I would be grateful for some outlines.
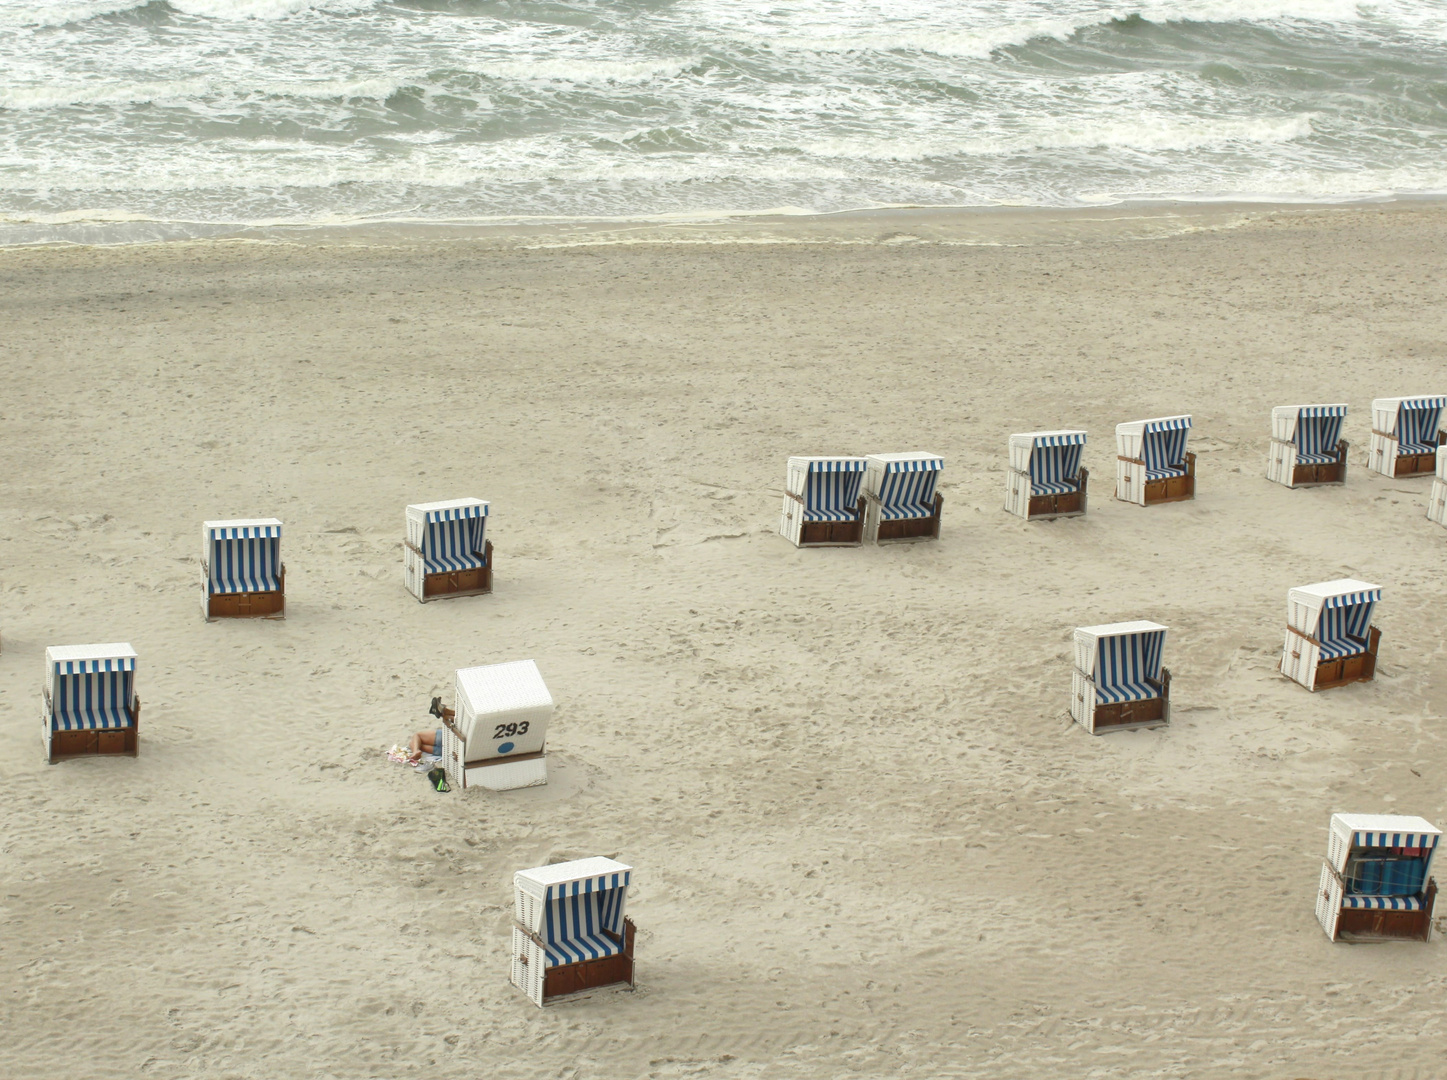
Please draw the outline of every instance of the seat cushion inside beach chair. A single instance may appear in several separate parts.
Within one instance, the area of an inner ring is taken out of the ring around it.
[[[425,572],[429,574],[440,573],[447,573],[482,568],[486,564],[481,556],[468,554],[429,555],[424,557]]]
[[[1146,480],[1151,481],[1168,478],[1185,476],[1188,472],[1184,463],[1183,463],[1178,465],[1169,465],[1157,467],[1147,468],[1146,473]]]
[[[1365,641],[1349,637],[1343,638],[1322,640],[1318,656],[1320,661],[1328,661],[1365,652],[1367,647]]]
[[[1334,464],[1337,460],[1336,453],[1307,452],[1298,450],[1296,456],[1296,464]]]
[[[1161,696],[1161,687],[1146,680],[1129,680],[1110,685],[1097,686],[1097,704],[1111,704],[1152,699]]]
[[[934,512],[933,506],[915,502],[881,505],[881,519],[886,520],[899,520],[931,517]]]
[[[1412,911],[1421,910],[1421,899],[1416,896],[1352,895],[1344,895],[1341,906],[1345,909],[1366,909]]]
[[[1039,496],[1069,494],[1079,491],[1079,482],[1069,480],[1051,481],[1031,481],[1031,496]]]
[[[807,522],[852,522],[857,520],[857,511],[849,510],[805,509],[803,520]]]
[[[544,943],[548,967],[552,967],[618,955],[623,949],[621,943],[614,941],[600,932],[596,933],[579,932],[565,940]]]
[[[1436,452],[1437,446],[1432,443],[1414,441],[1410,442],[1403,441],[1398,444],[1398,456],[1411,455],[1431,454]]]

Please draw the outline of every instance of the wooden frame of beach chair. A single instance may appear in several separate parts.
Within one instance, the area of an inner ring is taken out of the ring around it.
[[[1046,520],[1063,517],[1081,516],[1087,512],[1089,470],[1080,464],[1087,435],[1082,429],[1011,434],[1009,438],[1009,458],[1005,510],[1027,520]]]
[[[1117,473],[1116,498],[1142,506],[1194,499],[1196,491],[1196,455],[1185,450],[1192,422],[1190,414],[1118,424],[1116,430],[1117,452]]]
[[[285,619],[285,568],[280,551],[282,522],[275,518],[205,521],[202,527],[201,589],[203,613],[207,621],[222,618]]]
[[[1339,403],[1297,406],[1279,406],[1272,409],[1272,432],[1267,472],[1267,478],[1290,488],[1346,483],[1349,444],[1339,436],[1349,409],[1347,405]]]
[[[444,721],[441,762],[451,785],[465,791],[475,787],[501,791],[542,785],[547,783],[546,730],[555,705],[534,661],[529,660],[459,669],[454,674],[455,711],[444,709],[434,700],[433,714]]]
[[[793,456],[788,459],[785,490],[779,532],[798,547],[838,547],[862,545],[866,512],[866,499],[860,491],[866,466],[866,458],[846,456]]]
[[[1382,475],[1399,478],[1429,475],[1435,472],[1437,448],[1447,444],[1447,431],[1442,431],[1442,416],[1447,404],[1447,396],[1427,395],[1415,397],[1375,399],[1372,404],[1373,423],[1368,459],[1369,467]]]
[[[608,858],[596,857],[518,871],[514,877],[514,923],[512,933],[511,982],[539,1007],[563,997],[608,986],[634,984],[636,926],[626,914],[627,891],[631,880],[631,867]]]
[[[1170,672],[1162,663],[1167,627],[1148,621],[1134,621],[1077,628],[1074,632],[1071,717],[1094,735],[1105,731],[1158,727],[1170,724]]]
[[[468,497],[406,506],[406,540],[404,546],[404,582],[409,591],[423,604],[436,599],[490,594],[493,586],[493,544],[485,537],[490,505],[484,500]]]
[[[872,455],[866,457],[866,467],[862,486],[865,505],[864,542],[879,544],[939,539],[943,499],[936,489],[944,464],[943,458],[936,454],[921,451]]]
[[[1322,865],[1315,906],[1318,920],[1330,941],[1398,939],[1426,942],[1430,939],[1437,887],[1430,872],[1442,831],[1422,818],[1416,816],[1333,814],[1329,825],[1328,854]]]
[[[53,762],[85,755],[137,755],[140,700],[135,691],[136,652],[127,642],[46,648],[46,676],[41,698],[42,733],[48,761]]]
[[[1282,658],[1278,666],[1282,674],[1312,691],[1327,689],[1374,678],[1381,632],[1370,622],[1381,593],[1381,587],[1353,579],[1342,579],[1289,589],[1287,621]]]

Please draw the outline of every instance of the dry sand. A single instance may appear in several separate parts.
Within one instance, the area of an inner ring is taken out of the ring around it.
[[[1330,945],[1312,915],[1331,811],[1446,814],[1447,531],[1425,521],[1426,480],[1391,481],[1362,469],[1372,398],[1447,387],[1447,211],[1429,206],[1309,212],[1258,209],[954,219],[909,215],[643,231],[466,238],[375,236],[334,243],[220,243],[0,251],[4,448],[0,492],[0,720],[4,739],[0,1007],[8,1077],[1437,1077],[1447,1066],[1447,945]],[[513,870],[595,853],[634,864],[639,986],[538,1011],[506,982]],[[510,794],[437,794],[383,752],[417,727],[457,666],[535,657],[557,701],[549,787]],[[946,455],[944,536],[937,544],[798,552],[775,533],[787,454],[918,449]],[[144,707],[140,757],[43,763],[37,711],[46,645],[132,641]],[[1067,720],[1072,627],[1134,617],[1167,623],[1175,715],[1170,729],[1093,738]],[[1351,574],[1383,585],[1378,680],[1313,696],[1276,674],[1288,587]],[[492,500],[496,593],[421,606],[402,589],[403,504],[465,494]],[[286,521],[287,621],[203,623],[197,586],[200,520],[250,514]],[[1008,433],[1065,426],[1089,428],[1093,502],[1087,518],[1028,525],[1002,512]],[[1200,497],[1147,511],[1109,499],[1117,421],[1192,412]],[[1346,488],[1288,491],[1263,479],[1271,405],[1347,400],[1354,463]]]

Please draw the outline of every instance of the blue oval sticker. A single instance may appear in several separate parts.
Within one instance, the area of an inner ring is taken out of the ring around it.
[[[511,742],[505,742],[497,747],[497,752],[500,754],[506,754],[510,752],[514,749],[514,744]]]

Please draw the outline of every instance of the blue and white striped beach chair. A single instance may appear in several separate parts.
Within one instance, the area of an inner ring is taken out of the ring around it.
[[[1169,723],[1170,671],[1161,665],[1167,627],[1146,620],[1077,628],[1074,633],[1075,668],[1072,677],[1071,716],[1093,734],[1106,730],[1160,726]]]
[[[859,546],[863,540],[864,511],[865,501],[860,491],[866,466],[865,458],[844,456],[793,456],[788,459],[780,533],[797,546]]]
[[[1295,406],[1279,406],[1272,409],[1272,431],[1267,473],[1268,479],[1292,488],[1325,484],[1341,484],[1346,482],[1348,443],[1340,437],[1349,406],[1339,403]]]
[[[1374,609],[1381,596],[1381,587],[1353,579],[1340,579],[1289,589],[1287,626],[1280,669],[1285,675],[1310,690],[1329,688],[1374,678],[1380,633],[1372,624]]]
[[[1322,866],[1316,900],[1316,915],[1329,939],[1402,939],[1429,940],[1437,887],[1430,873],[1442,831],[1420,816],[1332,814],[1329,828],[1328,855]]]
[[[492,592],[493,545],[485,536],[490,504],[478,498],[457,499],[406,506],[406,542],[404,548],[404,580],[407,588],[421,603],[440,598],[484,594]]]
[[[140,704],[135,685],[136,653],[128,643],[47,647],[45,656],[46,674],[42,702],[43,739],[49,761],[76,756],[102,754],[136,754],[138,750],[138,721]]]
[[[1081,429],[1012,434],[1009,439],[1009,467],[1007,471],[1007,493],[1005,509],[1025,519],[1047,519],[1085,514],[1087,508],[1088,470],[1080,465],[1088,434]]]
[[[634,984],[634,924],[625,914],[632,868],[608,858],[596,857],[518,871],[514,878],[515,919],[512,934],[511,979],[537,1006],[567,994],[614,984]]]
[[[1117,449],[1117,475],[1116,498],[1142,506],[1195,498],[1195,455],[1186,450],[1192,420],[1188,414],[1119,424],[1116,429]]]
[[[1368,463],[1373,470],[1390,477],[1406,477],[1432,474],[1435,470],[1437,447],[1447,442],[1447,432],[1443,431],[1443,416],[1447,403],[1447,396],[1429,395],[1416,397],[1374,399],[1372,406],[1373,425]]]
[[[936,489],[945,463],[941,456],[928,452],[909,452],[871,455],[867,456],[863,487],[865,502],[865,540],[872,543],[937,539],[939,535],[943,497]]]
[[[208,620],[219,618],[285,618],[285,570],[280,551],[282,522],[274,518],[220,520],[203,522],[203,550],[201,566],[203,613]]]

